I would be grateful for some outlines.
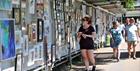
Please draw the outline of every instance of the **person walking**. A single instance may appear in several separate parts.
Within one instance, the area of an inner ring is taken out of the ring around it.
[[[91,18],[88,16],[84,16],[86,17],[82,18],[83,23],[81,27],[79,29],[78,34],[78,38],[80,46],[81,54],[82,55],[85,66],[85,71],[89,71],[89,62],[91,62],[93,66],[92,69],[92,71],[95,71],[96,66],[95,65],[95,60],[93,52],[93,47],[94,49],[93,41],[95,40],[93,40],[95,37],[95,30],[91,24],[92,24]]]
[[[120,54],[119,47],[122,41],[122,28],[119,27],[119,23],[117,21],[113,21],[115,22],[112,22],[113,26],[110,30],[109,33],[110,31],[111,37],[111,47],[113,48],[113,52],[115,59],[117,59],[118,62],[120,59]]]
[[[126,38],[128,46],[128,50],[129,58],[131,58],[131,46],[133,49],[133,59],[136,59],[136,50],[135,50],[137,43],[138,39],[137,41],[138,37],[138,32],[136,24],[135,26],[135,22],[134,18],[130,18],[129,22],[131,23],[128,25],[127,24],[125,29],[126,31]]]

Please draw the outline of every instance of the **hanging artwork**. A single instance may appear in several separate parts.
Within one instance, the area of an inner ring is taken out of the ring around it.
[[[15,37],[16,49],[20,49],[21,47],[21,45],[22,41],[21,43],[22,36],[22,32],[20,30],[16,30],[15,33]]]
[[[32,23],[32,41],[35,42],[36,42],[37,38],[37,24],[36,23]]]
[[[24,35],[23,38],[22,42],[23,40],[23,50],[24,56],[28,55],[28,48],[29,50],[28,44],[29,46],[28,41],[28,36],[26,35]]]
[[[35,12],[35,0],[29,0],[29,12],[30,14],[34,14]]]
[[[20,0],[12,0],[12,4],[20,5],[18,4],[20,4]]]
[[[35,51],[36,50],[33,49],[29,50],[28,60],[28,64],[26,65],[30,66],[34,64],[35,55]]]
[[[38,19],[37,22],[37,38],[38,42],[42,41],[43,39],[43,31],[44,21],[42,19]]]
[[[15,67],[10,67],[8,68],[1,71],[15,71]]]
[[[38,50],[39,54],[38,53],[39,56],[39,60],[42,60],[43,58],[43,43],[40,43],[38,47],[39,52]]]
[[[21,70],[22,68],[22,54],[19,54],[15,57],[18,57],[16,59],[17,63],[16,61],[17,65],[16,63],[17,68],[16,66],[16,71],[23,71]]]
[[[12,0],[0,0],[0,10],[12,10]]]
[[[13,17],[15,20],[16,25],[20,24],[20,8],[13,8],[13,12],[12,10],[13,14]]]
[[[37,16],[38,18],[42,18],[44,14],[44,5],[43,0],[37,0],[36,11],[37,12]]]
[[[1,37],[0,38],[1,38],[0,43],[1,41],[2,55],[2,60],[4,60],[15,57],[16,52],[15,51],[15,34],[14,30],[15,32],[14,27],[14,20],[12,19],[0,19],[0,33]]]

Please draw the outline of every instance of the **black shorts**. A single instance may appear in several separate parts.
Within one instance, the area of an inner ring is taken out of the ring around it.
[[[93,40],[88,41],[90,40],[86,41],[82,40],[84,41],[80,41],[80,49],[94,49]]]

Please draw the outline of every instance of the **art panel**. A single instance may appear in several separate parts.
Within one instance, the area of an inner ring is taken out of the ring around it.
[[[0,0],[0,10],[12,10],[12,0]]]
[[[2,19],[4,20],[0,19],[0,28],[1,38],[0,43],[1,41],[2,55],[2,60],[4,60],[15,57],[16,54],[15,49],[15,34],[14,30],[15,32],[14,27],[14,20],[12,19]]]

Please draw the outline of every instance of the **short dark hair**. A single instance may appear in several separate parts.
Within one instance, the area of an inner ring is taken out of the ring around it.
[[[115,25],[119,22],[117,21],[113,21],[112,24]]]
[[[82,18],[82,21],[88,21],[88,24],[91,24],[92,23],[91,18],[86,16],[87,17]]]

